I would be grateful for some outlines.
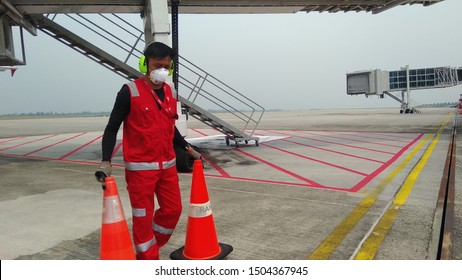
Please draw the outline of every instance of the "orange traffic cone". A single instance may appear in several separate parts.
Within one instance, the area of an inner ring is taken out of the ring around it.
[[[170,254],[170,258],[174,260],[200,260],[223,259],[234,250],[232,246],[218,242],[212,211],[209,199],[201,160],[195,160],[194,164],[190,199],[189,214],[185,242],[184,246]]]
[[[102,225],[100,243],[100,260],[134,260],[136,259],[126,220],[124,214],[121,202],[114,177],[110,176],[105,179],[106,188],[104,189],[103,202]]]

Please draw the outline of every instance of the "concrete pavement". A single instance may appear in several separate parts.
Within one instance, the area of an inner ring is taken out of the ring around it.
[[[424,109],[422,114],[399,114],[396,109],[343,109],[339,110],[315,110],[266,113],[256,134],[261,135],[283,136],[278,140],[264,143],[257,147],[252,145],[226,150],[204,150],[206,179],[219,241],[233,246],[234,250],[227,259],[306,259],[313,255],[328,237],[335,240],[336,245],[325,246],[325,255],[316,255],[332,259],[350,259],[371,232],[424,155],[430,155],[414,182],[404,204],[399,210],[382,243],[378,244],[374,259],[431,259],[430,250],[436,202],[447,152],[452,120],[461,118],[451,109]],[[102,196],[100,187],[92,176],[100,159],[100,140],[107,118],[66,118],[31,120],[0,120],[0,221],[2,228],[0,238],[0,259],[99,259],[99,232],[101,225]],[[184,210],[177,228],[170,241],[161,251],[161,258],[168,259],[171,252],[184,245],[191,178],[191,174],[179,174]],[[453,259],[461,259],[461,206],[460,149],[457,145],[455,229]],[[122,157],[120,150],[114,157],[114,171],[128,223],[131,224],[131,214],[123,176]],[[200,123],[191,120],[189,138],[217,133]],[[365,206],[365,200],[374,202]]]

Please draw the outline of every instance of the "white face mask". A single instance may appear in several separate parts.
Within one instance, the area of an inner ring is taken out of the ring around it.
[[[150,75],[150,79],[152,82],[153,83],[157,85],[158,84],[164,83],[169,73],[170,72],[166,69],[164,68],[161,68],[151,71]]]

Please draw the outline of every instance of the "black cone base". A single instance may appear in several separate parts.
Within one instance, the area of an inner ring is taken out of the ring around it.
[[[233,247],[232,246],[227,244],[219,243],[221,250],[220,254],[212,258],[204,259],[207,260],[219,260],[223,259],[227,256],[233,251]],[[188,258],[186,258],[183,254],[184,249],[185,245],[170,254],[170,258],[173,260],[191,260]]]

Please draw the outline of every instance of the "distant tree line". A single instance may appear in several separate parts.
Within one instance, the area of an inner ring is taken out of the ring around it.
[[[415,106],[418,108],[448,108],[457,106],[458,102],[446,102],[444,103],[440,103],[426,104]]]
[[[81,112],[70,112],[66,113],[60,112],[54,112],[51,111],[47,112],[38,112],[20,113],[16,113],[4,114],[0,115],[2,117],[66,117],[79,116],[77,117],[87,116],[91,117],[92,116],[109,116],[111,112],[102,112],[104,111],[98,112],[83,111]]]
[[[93,117],[98,117],[109,116],[110,112],[105,111],[97,112],[84,111],[80,112],[69,112],[65,113],[61,112],[54,112],[51,111],[47,112],[38,112],[20,113],[0,114],[0,117],[74,117],[72,116],[79,117],[86,117],[84,116]],[[439,108],[456,107],[459,102],[445,102],[443,103],[424,104],[416,106],[418,108]],[[216,110],[210,109],[209,112],[213,113],[217,113],[226,112],[225,110]],[[280,109],[268,109],[267,111],[283,111]]]

